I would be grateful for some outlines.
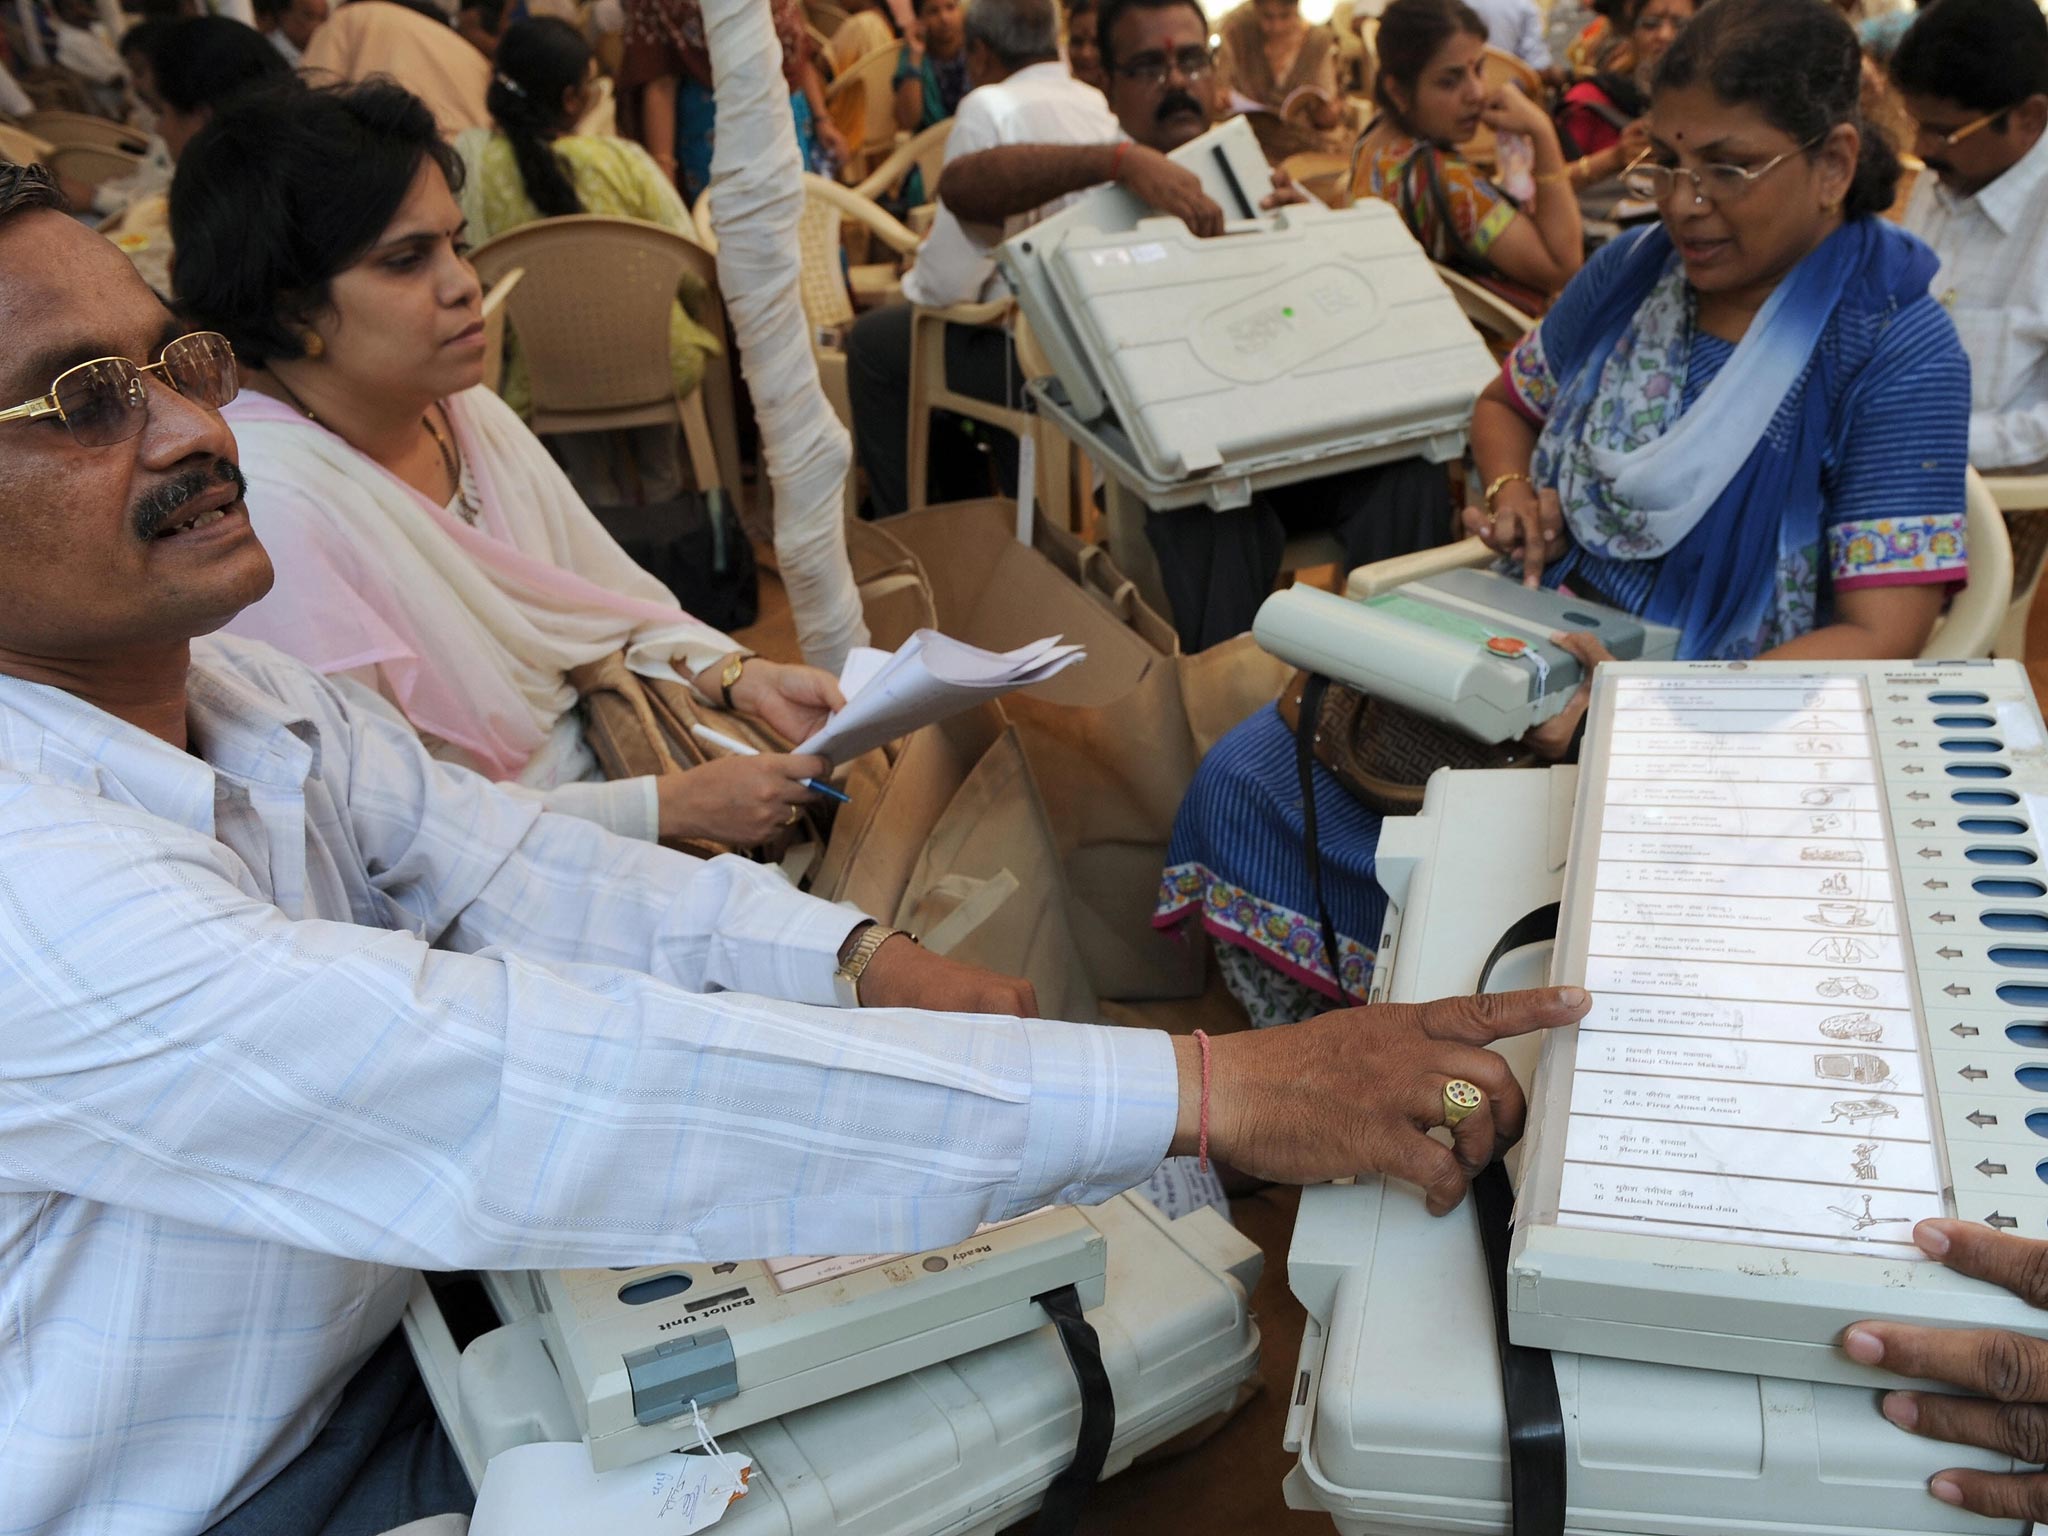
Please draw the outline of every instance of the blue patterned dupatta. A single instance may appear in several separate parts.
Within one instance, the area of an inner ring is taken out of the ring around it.
[[[1612,316],[1579,357],[1546,356],[1560,389],[1539,439],[1532,471],[1537,484],[1555,487],[1573,538],[1593,553],[1612,559],[1662,560],[1643,613],[1681,630],[1683,659],[1752,655],[1780,594],[1780,572],[1815,559],[1822,536],[1822,465],[1831,430],[1833,350],[1823,339],[1841,313],[1881,314],[1925,296],[1937,264],[1928,248],[1884,221],[1859,217],[1847,222],[1798,264],[1778,286],[1692,409],[1681,412],[1693,335],[1693,298],[1674,247],[1660,224],[1629,237],[1611,302]]]

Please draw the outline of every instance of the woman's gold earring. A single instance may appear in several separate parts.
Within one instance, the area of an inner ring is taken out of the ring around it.
[[[309,360],[320,358],[324,352],[324,341],[317,332],[309,330],[302,333],[301,338],[304,357]]]

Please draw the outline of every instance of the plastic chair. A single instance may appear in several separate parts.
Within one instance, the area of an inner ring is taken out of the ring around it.
[[[1511,53],[1487,45],[1483,51],[1482,74],[1489,89],[1505,84],[1519,85],[1539,106],[1546,100],[1541,77],[1536,70]],[[1491,127],[1482,122],[1474,135],[1458,148],[1469,161],[1491,167],[1496,163],[1495,135]]]
[[[936,199],[938,181],[954,120],[948,117],[900,143],[860,181],[850,189],[858,194],[873,199],[897,191],[913,167],[921,173],[927,199]]]
[[[481,280],[493,289],[517,267],[524,277],[502,302],[518,338],[532,387],[533,411],[529,424],[535,433],[577,433],[679,422],[695,482],[704,493],[726,489],[700,389],[680,398],[676,395],[669,349],[669,313],[685,272],[716,275],[708,255],[686,236],[661,226],[627,218],[578,215],[536,221],[487,241],[471,258]]]
[[[2003,516],[2013,550],[2013,597],[1992,647],[1992,655],[2024,660],[2030,611],[2048,561],[2048,474],[2021,476],[1990,474],[1981,479]],[[1977,560],[1974,543],[1970,550],[1973,572]]]
[[[1434,265],[1437,275],[1451,291],[1468,318],[1483,335],[1511,346],[1536,327],[1539,321],[1480,284],[1442,265]]]
[[[58,177],[95,190],[105,182],[131,174],[143,164],[143,155],[98,145],[59,143],[41,161]]]
[[[21,165],[45,163],[54,146],[47,141],[22,128],[0,123],[0,157]]]
[[[83,113],[53,110],[33,112],[21,120],[20,127],[54,146],[89,145],[129,152],[139,157],[148,152],[147,136],[134,128],[102,118]]]
[[[861,169],[887,155],[896,142],[899,131],[894,114],[893,80],[902,46],[893,41],[866,54],[837,75],[825,89],[826,109],[845,137]]]
[[[1304,151],[1285,157],[1280,166],[1291,178],[1319,200],[1331,206],[1342,206],[1348,195],[1351,164],[1349,154],[1336,154],[1320,151]]]
[[[485,328],[485,345],[483,383],[495,393],[502,393],[506,320],[505,299],[524,277],[524,269],[514,267],[498,280],[485,295],[482,301],[482,311]]]
[[[828,72],[828,79],[836,79],[860,59],[882,47],[894,45],[897,40],[889,22],[877,11],[870,10],[853,14],[830,31],[811,25],[821,40],[820,60]]]
[[[2013,598],[2013,552],[2000,510],[1985,482],[1972,469],[1966,475],[1966,532],[1970,570],[1970,581],[1951,603],[1920,652],[1920,659],[1971,659],[1988,655]],[[1391,558],[1354,569],[1346,583],[1346,596],[1363,602],[1402,585],[1455,569],[1487,565],[1494,556],[1475,535],[1448,545]]]
[[[829,36],[845,23],[850,14],[847,10],[826,0],[806,0],[804,8],[809,21]]]
[[[2004,516],[1985,481],[1973,469],[1966,471],[1966,538],[1969,562],[1969,581],[1953,599],[1920,654],[1921,659],[1972,659],[1990,655],[2005,623],[2014,595],[2013,551]]]

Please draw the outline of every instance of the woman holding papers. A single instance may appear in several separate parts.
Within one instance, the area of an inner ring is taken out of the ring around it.
[[[692,618],[608,536],[536,437],[485,387],[480,286],[467,261],[456,195],[461,167],[417,97],[383,82],[246,103],[219,117],[185,152],[172,196],[176,287],[191,318],[233,340],[246,387],[227,412],[241,449],[251,515],[278,571],[275,588],[229,627],[370,688],[410,721],[436,756],[542,792],[552,808],[593,819],[624,835],[750,847],[764,842],[816,797],[801,781],[830,771],[823,758],[777,754],[723,757],[687,772],[601,783],[570,672],[620,653],[633,674],[694,686],[703,703],[746,712],[792,741],[808,737],[843,700],[828,674],[745,656],[731,638]]]
[[[1824,0],[1714,0],[1669,49],[1658,74],[1649,119],[1650,157],[1631,174],[1662,220],[1603,247],[1479,397],[1470,436],[1483,500],[1465,523],[1530,584],[1568,590],[1679,629],[1681,658],[1911,658],[1927,640],[1949,589],[1965,580],[1964,505],[1969,374],[1952,322],[1927,291],[1935,259],[1921,243],[1881,219],[1900,172],[1890,146],[1859,119],[1860,56],[1852,30]],[[1178,818],[1156,922],[1199,919],[1226,946],[1242,990],[1269,1019],[1315,1012],[1340,996],[1303,855],[1303,818],[1291,735],[1270,709],[1226,737],[1203,765]],[[1341,994],[1362,996],[1386,899],[1374,876],[1379,817],[1318,767],[1322,882],[1343,965]],[[1585,692],[1525,742],[1551,758],[1569,752],[1586,703]],[[1589,664],[1607,657],[1589,635],[1564,641]]]
[[[1338,42],[1329,26],[1312,25],[1302,17],[1298,0],[1246,0],[1219,22],[1218,82],[1230,95],[1229,108],[1245,113],[1266,155],[1275,164],[1292,154],[1311,151],[1344,151],[1351,137],[1337,80]]]

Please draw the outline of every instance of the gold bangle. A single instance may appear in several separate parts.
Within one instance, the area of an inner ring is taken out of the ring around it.
[[[1568,169],[1564,172],[1534,175],[1533,179],[1538,185],[1549,184],[1559,184],[1570,185],[1574,184],[1575,179],[1571,171]]]
[[[1508,472],[1497,477],[1484,489],[1483,498],[1489,516],[1495,511],[1495,502],[1499,493],[1509,484],[1519,482],[1533,486],[1533,482],[1527,474],[1519,472]]]

